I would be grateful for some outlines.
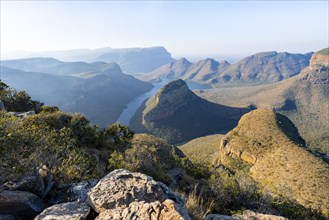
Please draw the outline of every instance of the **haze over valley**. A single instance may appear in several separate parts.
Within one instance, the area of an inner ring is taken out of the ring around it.
[[[43,219],[122,220],[140,219],[163,220],[244,220],[329,219],[329,17],[327,1],[100,1],[33,1],[29,2],[1,1],[0,118],[0,219],[35,220]]]

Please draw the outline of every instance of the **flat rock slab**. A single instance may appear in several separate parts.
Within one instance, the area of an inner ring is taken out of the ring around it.
[[[41,214],[37,216],[34,220],[82,220],[86,219],[90,211],[90,207],[89,205],[85,203],[74,202],[70,202],[68,203],[64,203],[51,206],[44,210]]]

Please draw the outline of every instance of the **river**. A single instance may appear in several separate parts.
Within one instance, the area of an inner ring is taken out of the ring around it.
[[[123,111],[117,120],[120,124],[125,125],[129,125],[130,120],[133,116],[142,103],[143,101],[156,94],[157,91],[161,88],[167,83],[170,82],[167,80],[162,80],[162,82],[158,83],[153,83],[153,88],[149,91],[136,97],[130,102],[129,102],[127,106]],[[210,88],[210,86],[197,83],[194,82],[186,81],[187,85],[188,85],[189,89],[193,90],[200,89],[206,89]]]

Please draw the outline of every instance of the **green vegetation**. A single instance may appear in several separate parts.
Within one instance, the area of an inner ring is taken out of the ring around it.
[[[19,99],[12,98],[12,111],[16,111],[17,100],[22,103],[38,103],[34,105],[25,105],[24,111],[33,109],[38,113],[24,118],[16,117],[4,111],[0,111],[0,153],[1,157],[0,166],[0,183],[29,175],[40,177],[40,170],[46,173],[46,179],[41,179],[38,190],[40,196],[44,198],[52,187],[56,184],[101,177],[114,169],[123,168],[133,171],[142,172],[153,177],[155,180],[164,182],[172,188],[186,196],[186,206],[193,219],[199,219],[210,212],[230,215],[248,209],[256,211],[285,216],[291,219],[325,219],[325,216],[317,211],[309,209],[291,200],[291,197],[274,194],[263,183],[271,181],[267,179],[258,182],[258,176],[249,175],[249,169],[241,169],[233,160],[232,165],[240,169],[230,170],[225,167],[211,164],[212,157],[219,149],[219,144],[222,139],[222,135],[213,135],[191,141],[178,148],[158,138],[143,134],[134,134],[128,127],[118,124],[114,124],[102,129],[93,125],[81,114],[69,114],[60,110],[56,107],[43,106],[38,102],[33,101],[27,94],[23,102]],[[276,141],[285,140],[291,144],[295,136],[291,131],[288,136],[274,136],[287,128],[290,132],[293,127],[285,123],[276,123],[283,118],[277,117],[274,121],[273,128],[269,129],[257,122],[259,118],[251,117],[257,121],[253,124],[243,119],[241,123],[245,123],[249,126],[243,130],[249,134],[260,135],[257,131],[251,132],[254,126],[265,132],[261,138],[269,138],[268,131],[273,136],[273,146]],[[287,145],[285,149],[291,156],[295,152],[306,164],[310,171],[315,170],[322,172],[322,166],[316,166],[317,161],[309,157],[305,150],[299,147],[300,151],[289,152],[295,149],[293,145]],[[288,161],[278,161],[269,159],[259,167],[266,167],[266,164],[283,172],[279,166],[283,166]],[[5,96],[12,90],[1,82],[0,97],[15,97],[16,90],[9,96]],[[244,142],[245,146],[262,147],[261,139],[256,142],[250,138]],[[317,194],[310,194],[302,187],[300,192],[309,195],[308,199]],[[302,169],[298,164],[291,164],[303,172],[309,172]],[[323,199],[325,192],[320,192],[319,200]],[[321,186],[326,183],[325,181],[315,183]],[[274,156],[283,153],[274,151]],[[306,189],[313,187],[305,183]],[[311,176],[313,181],[318,176]],[[230,134],[238,135],[237,131]],[[278,130],[272,130],[277,125]],[[185,157],[184,152],[191,158]],[[270,121],[270,117],[265,117]],[[287,178],[292,177],[287,174]],[[316,171],[314,175],[318,175]]]
[[[211,135],[198,138],[192,140],[177,147],[194,163],[200,164],[204,163],[208,165],[211,165],[213,161],[217,159],[219,150],[219,145],[221,138],[225,135],[217,134],[215,135]]]
[[[13,111],[20,112],[29,111],[31,110],[38,111],[39,109],[43,104],[43,103],[36,101],[32,100],[31,98],[26,92],[22,91],[17,91],[8,87],[7,85],[0,80],[0,99],[4,104],[8,112],[9,111]]]
[[[325,48],[321,50],[316,52],[318,54],[325,55],[329,56],[329,48]]]

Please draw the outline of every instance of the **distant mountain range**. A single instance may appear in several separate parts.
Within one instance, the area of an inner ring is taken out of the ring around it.
[[[114,62],[119,64],[123,71],[127,73],[135,73],[148,72],[152,71],[157,68],[174,60],[169,52],[163,47],[151,47],[147,48],[124,48],[118,49],[106,48],[102,48],[93,50],[85,49],[81,49],[62,51],[29,52],[24,52],[12,54],[8,54],[4,57],[7,59],[16,59],[42,57],[51,57],[67,62],[107,62],[105,63]]]
[[[94,63],[87,63],[81,62],[67,63],[51,58],[35,58],[31,59],[1,61],[1,79],[10,86],[18,90],[26,90],[33,98],[43,102],[48,105],[52,105],[57,106],[66,111],[71,112],[80,112],[86,115],[89,120],[101,126],[106,126],[116,121],[123,110],[132,99],[137,96],[150,90],[153,86],[149,83],[140,81],[129,75],[123,74],[120,68],[117,64],[100,62]]]
[[[176,78],[214,85],[235,85],[258,84],[271,83],[283,80],[291,77],[300,73],[302,69],[308,66],[312,53],[302,54],[293,54],[285,52],[280,53],[274,52],[264,52],[252,55],[245,58],[236,63],[232,64],[225,61],[219,62],[213,59],[209,58],[195,63],[191,63],[184,58],[164,65],[161,67],[149,73],[137,76],[140,79],[147,81],[158,81],[162,78],[171,79],[178,79]]]
[[[329,134],[328,136],[329,127],[329,49],[325,49],[313,54],[310,61],[310,65],[299,74],[289,79],[275,83],[266,85],[244,87],[220,88],[196,92],[200,96],[214,102],[237,107],[241,107],[253,105],[258,108],[274,109],[290,118],[297,127],[299,132],[306,141],[307,145],[312,149],[329,155]]]
[[[209,102],[199,97],[189,90],[187,84],[182,80],[176,80],[169,83],[159,90],[156,95],[148,99],[140,108],[130,122],[132,129],[138,132],[147,132],[167,140],[168,142],[175,143],[180,142],[204,135],[218,133],[220,132],[225,133],[236,125],[240,117],[247,112],[250,111],[250,108],[234,108]]]

